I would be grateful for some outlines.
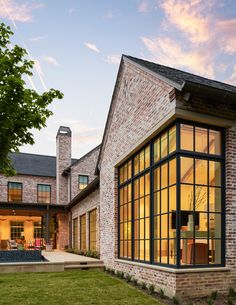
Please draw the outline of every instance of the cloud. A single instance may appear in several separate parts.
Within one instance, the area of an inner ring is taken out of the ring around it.
[[[46,36],[36,36],[34,38],[33,36],[30,40],[33,42],[36,42],[46,39]]]
[[[236,86],[236,66],[235,64],[232,70],[232,73],[229,78],[225,80],[225,82],[230,84]]]
[[[148,0],[143,0],[139,3],[138,8],[138,12],[140,13],[144,13],[148,12],[149,8],[149,5]]]
[[[104,16],[105,19],[113,19],[114,17],[114,15],[112,11],[110,10],[108,10],[106,14]]]
[[[115,54],[111,55],[108,55],[106,61],[106,62],[110,64],[114,64],[118,65],[119,64],[121,59],[121,55]]]
[[[149,37],[141,37],[142,41],[151,55],[151,60],[160,63],[164,65],[171,66],[179,68],[184,68],[192,72],[200,74],[207,77],[214,77],[213,62],[211,59],[211,55],[203,49],[204,50],[184,50],[181,44],[169,38],[165,37],[147,38]]]
[[[55,66],[59,66],[60,65],[57,60],[53,57],[51,56],[45,56],[47,55],[43,56],[43,60],[48,63]]]
[[[95,44],[89,42],[85,42],[84,45],[91,50],[95,52],[99,53],[100,51]]]
[[[219,45],[223,52],[230,55],[234,54],[236,51],[236,30],[235,32],[236,26],[236,19],[231,19],[227,20],[221,20],[216,23],[216,28],[215,26],[217,39],[220,42]]]
[[[32,12],[37,9],[43,8],[45,5],[42,3],[35,3],[29,4],[29,2],[26,2],[21,4],[16,1],[12,0],[1,0],[0,3],[0,17],[3,18],[13,21],[24,22],[30,22],[34,19],[33,18]]]
[[[213,0],[204,1],[206,0],[194,0],[190,1],[182,0],[164,0],[159,2],[159,5],[163,10],[169,23],[174,25],[184,33],[185,33],[192,42],[201,43],[209,40],[211,36],[210,20],[211,16],[210,14],[210,10],[213,5]]]
[[[78,10],[75,8],[69,8],[67,11],[67,13],[71,15],[72,14],[73,14]]]

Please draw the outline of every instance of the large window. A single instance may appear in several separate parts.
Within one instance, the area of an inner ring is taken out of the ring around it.
[[[127,161],[119,167],[119,210],[118,214],[119,224],[119,258],[171,266],[178,268],[192,266],[220,265],[224,264],[224,191],[224,154],[223,147],[224,131],[218,128],[204,126],[187,122],[181,122],[177,121]]]
[[[14,221],[13,223],[13,221],[10,223],[11,227],[11,240],[21,239],[23,237],[24,233],[24,222],[18,222]]]
[[[81,216],[80,217],[80,250],[81,250],[85,251],[86,249],[86,214],[85,214]]]
[[[13,202],[22,202],[22,183],[14,182],[8,182],[8,201]]]
[[[73,247],[74,249],[78,249],[78,218],[74,218],[72,221],[73,225],[73,238],[72,243],[73,241]]]
[[[95,209],[89,212],[89,250],[96,251],[97,249],[97,210]]]
[[[43,222],[34,222],[34,238],[43,238],[42,223]]]
[[[39,184],[37,185],[38,199],[38,203],[43,203],[50,204],[51,202],[51,186],[49,185]]]
[[[89,177],[86,175],[79,175],[78,178],[78,184],[79,190],[83,190],[86,186],[87,188],[87,186],[89,182]]]

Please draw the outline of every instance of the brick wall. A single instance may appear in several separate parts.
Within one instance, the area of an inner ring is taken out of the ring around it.
[[[6,177],[2,175],[0,175],[0,201],[4,201],[4,202],[8,201],[8,182],[20,182],[23,184],[23,188],[22,201],[26,203],[37,203],[37,184],[46,184],[51,185],[51,203],[56,204],[56,180],[55,178],[47,177],[33,176],[19,175],[12,177]]]
[[[96,207],[97,211],[97,251],[99,252],[100,243],[99,242],[99,225],[100,213],[99,209],[100,197],[100,193],[99,189],[93,192],[71,209],[72,217],[72,219],[78,217],[78,246],[80,249],[80,216],[86,213],[86,248],[89,249],[89,212],[95,209]]]
[[[235,267],[236,220],[236,189],[235,184],[236,176],[236,140],[235,127],[226,131],[226,149],[227,153],[226,162],[226,227],[226,236],[227,240],[226,251],[226,265],[233,268],[229,271],[222,270],[213,272],[185,273],[180,273],[169,272],[162,268],[152,268],[139,265],[124,263],[116,260],[117,256],[117,174],[114,167],[124,154],[136,145],[160,122],[176,107],[203,114],[208,114],[229,119],[236,119],[236,108],[226,104],[221,105],[208,103],[200,99],[192,99],[189,103],[181,99],[170,101],[169,94],[173,88],[129,63],[124,61],[117,82],[113,98],[113,103],[110,110],[110,119],[107,124],[108,131],[104,140],[104,149],[101,155],[100,168],[100,232],[101,258],[107,266],[129,273],[141,281],[154,284],[158,288],[164,288],[169,295],[177,294],[181,296],[191,295],[194,289],[201,295],[210,294],[214,289],[224,293],[229,286],[235,287]],[[214,124],[214,121],[209,121],[209,124]],[[186,282],[189,286],[186,291]],[[203,280],[199,280],[202,276]]]
[[[100,146],[94,149],[83,157],[71,167],[71,199],[73,199],[80,191],[78,187],[78,175],[88,175],[89,177],[89,183],[93,181],[95,179],[95,175],[94,174],[97,161],[99,152]]]

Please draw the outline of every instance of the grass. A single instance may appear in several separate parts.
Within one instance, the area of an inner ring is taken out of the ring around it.
[[[112,277],[104,272],[100,271],[86,270],[77,271],[54,273],[30,273],[0,274],[0,291],[1,295],[0,300],[0,305],[59,305],[118,305],[161,305],[158,301],[129,285],[120,279]]]

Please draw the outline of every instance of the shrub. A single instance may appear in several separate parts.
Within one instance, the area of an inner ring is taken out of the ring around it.
[[[211,298],[212,300],[216,300],[218,296],[218,292],[217,291],[213,291],[211,294]]]
[[[76,251],[72,248],[68,248],[64,250],[69,253],[74,253]]]
[[[210,299],[207,300],[207,305],[213,305],[213,301]]]
[[[229,287],[229,295],[230,297],[234,297],[236,294],[235,290],[233,290],[235,289],[231,287],[230,289]]]
[[[152,285],[149,285],[148,289],[151,295],[152,294],[155,292],[155,286],[151,284]]]
[[[164,299],[165,298],[165,294],[163,289],[160,289],[159,292],[160,298]]]
[[[126,278],[125,276],[127,282],[131,282],[132,276],[128,274],[126,274]]]
[[[144,282],[141,283],[141,288],[145,290],[147,288],[147,284]]]
[[[138,284],[138,280],[136,278],[132,278],[132,281],[135,286],[139,285]]]
[[[177,297],[175,296],[173,296],[172,300],[174,305],[175,303],[176,305],[180,304],[180,303]]]
[[[230,297],[228,297],[227,302],[228,305],[233,305],[234,304],[232,298]]]

